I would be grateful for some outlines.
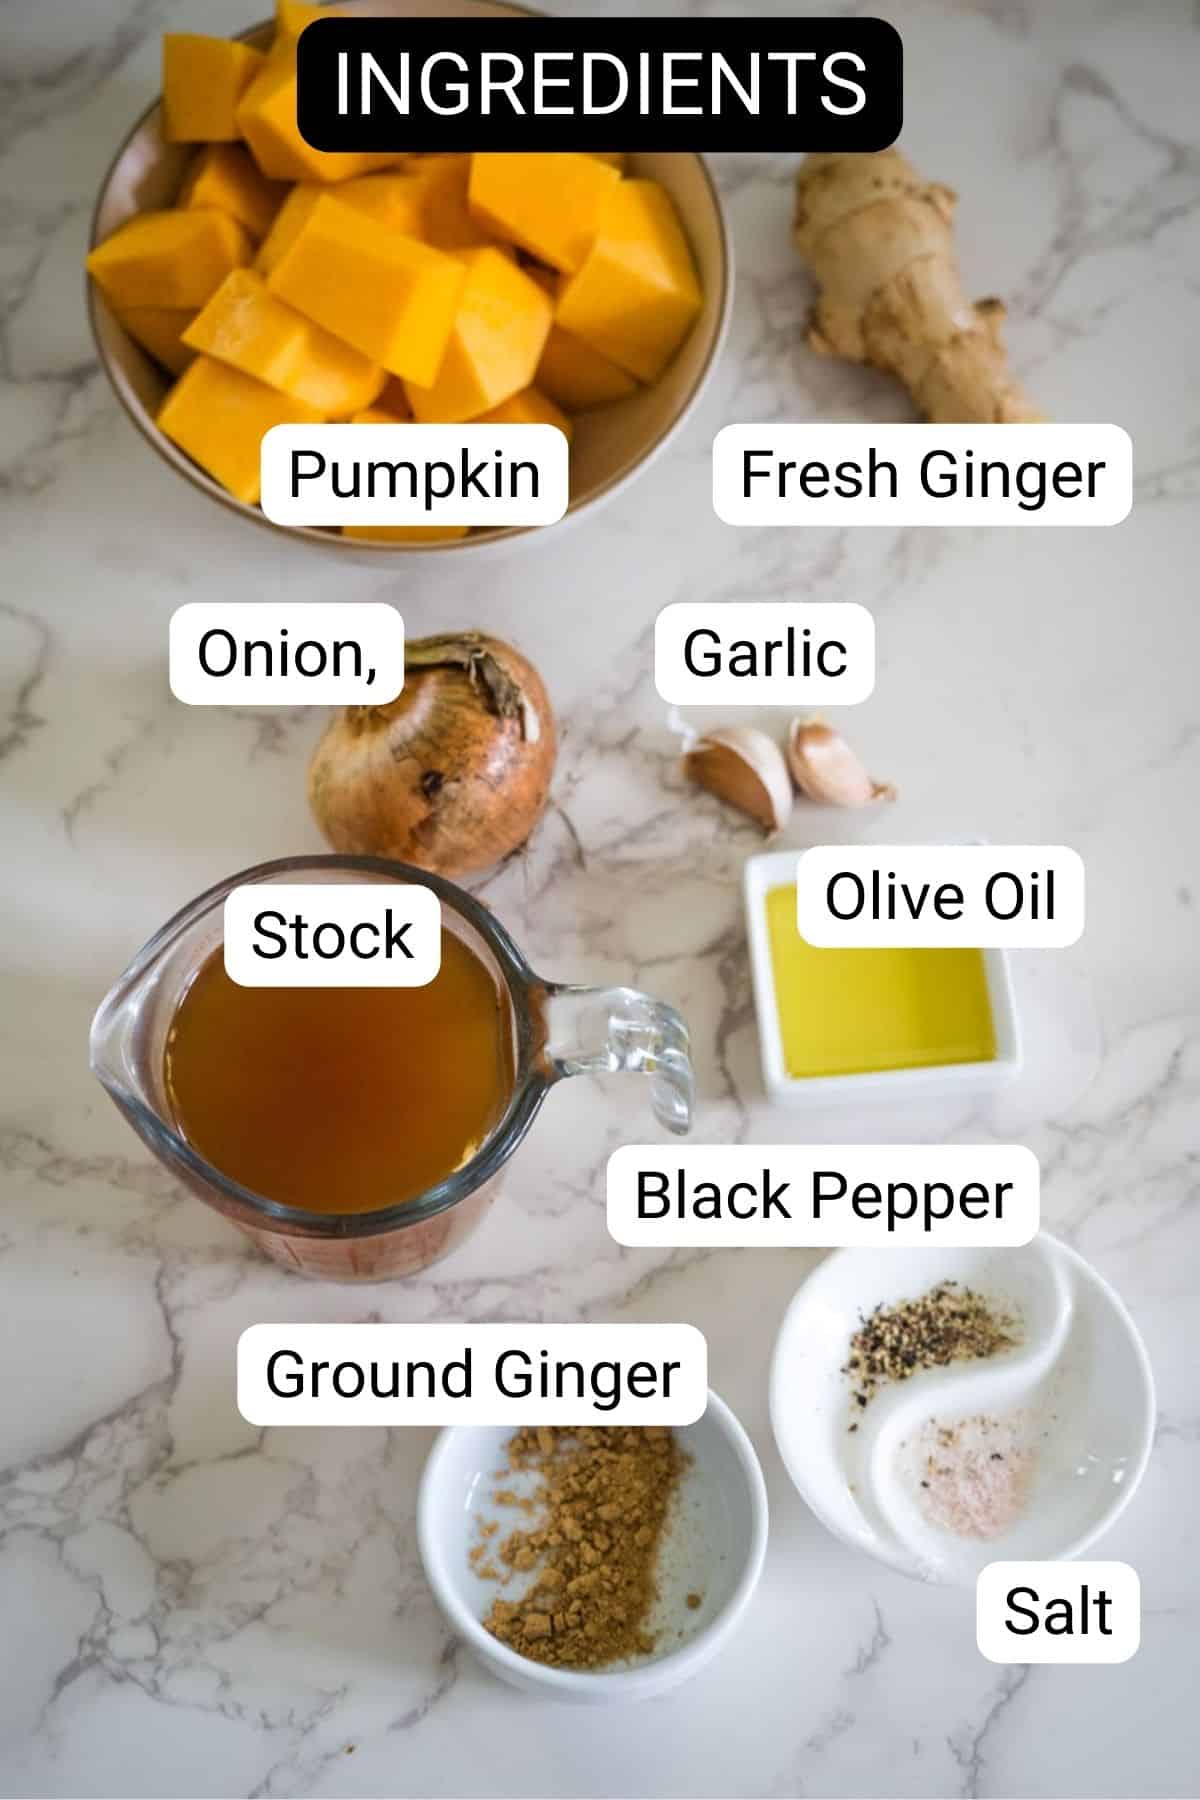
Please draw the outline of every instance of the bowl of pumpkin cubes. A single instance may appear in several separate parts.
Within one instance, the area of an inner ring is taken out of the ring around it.
[[[537,529],[402,525],[281,527],[259,509],[260,439],[281,423],[552,423],[570,440],[570,519],[621,489],[664,449],[696,402],[721,349],[732,301],[732,258],[719,197],[702,157],[685,153],[357,153],[316,151],[296,125],[296,44],[305,26],[325,14],[428,17],[427,0],[354,0],[332,8],[278,0],[276,16],[233,39],[178,32],[163,39],[163,92],[124,141],[99,193],[87,259],[89,311],[101,361],[127,414],[162,458],[210,497],[272,529],[343,551],[443,553],[536,536]],[[458,0],[435,8],[440,16],[530,19],[527,9],[495,0]]]

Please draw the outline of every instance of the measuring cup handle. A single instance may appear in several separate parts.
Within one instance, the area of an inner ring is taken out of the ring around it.
[[[543,988],[547,1034],[544,1057],[554,1079],[586,1073],[636,1072],[650,1076],[652,1108],[659,1123],[680,1136],[690,1131],[693,1110],[694,1084],[687,1026],[672,1006],[627,987],[598,988],[547,983]]]

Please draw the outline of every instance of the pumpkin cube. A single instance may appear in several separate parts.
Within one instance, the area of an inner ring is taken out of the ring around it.
[[[623,172],[626,164],[626,154],[619,152],[612,153],[596,152],[588,153],[598,160],[612,165]]]
[[[263,174],[274,180],[340,182],[395,164],[401,159],[392,153],[322,152],[307,144],[297,126],[296,65],[293,40],[277,44],[243,95],[237,109],[237,124]]]
[[[569,442],[573,434],[573,422],[560,408],[535,386],[529,386],[479,417],[479,423],[528,424],[549,424],[563,432]]]
[[[203,354],[194,361],[166,396],[156,422],[165,435],[238,499],[249,505],[257,502],[260,494],[260,451],[262,436],[276,424],[317,422],[321,415],[304,403]]]
[[[194,308],[126,307],[117,306],[113,309],[119,322],[129,335],[161,365],[175,375],[182,374],[196,353],[182,342],[182,335],[196,315]]]
[[[421,196],[412,178],[404,173],[386,173],[354,178],[332,189],[317,183],[301,183],[292,188],[276,216],[255,260],[255,266],[265,275],[269,274],[294,239],[322,195],[335,195],[338,200],[375,219],[389,229],[412,237],[423,238],[423,216]]]
[[[264,237],[286,196],[282,185],[267,180],[260,172],[248,152],[241,145],[219,143],[210,145],[201,150],[185,181],[178,204],[182,207],[208,209],[224,212],[241,223],[256,241]]]
[[[643,381],[655,381],[675,353],[702,306],[702,296],[691,254],[670,197],[653,181],[629,180],[617,183],[602,208],[598,235],[584,264],[562,287],[555,317],[559,325]]]
[[[467,272],[461,261],[404,235],[380,233],[375,220],[327,195],[319,197],[301,228],[268,276],[268,285],[281,299],[391,372],[428,387],[436,379],[450,336]]]
[[[288,44],[294,49],[297,40],[307,25],[323,17],[341,16],[337,7],[313,4],[308,0],[276,0],[275,15],[275,35],[272,46],[273,50]]]
[[[530,384],[552,323],[553,307],[546,293],[500,251],[488,247],[459,253],[468,272],[444,356],[432,385],[406,380],[406,393],[415,418],[421,422],[458,422],[475,418]]]
[[[386,378],[382,368],[287,305],[270,291],[260,274],[248,268],[232,272],[188,329],[183,342],[306,403],[325,417],[345,416],[377,398]]]
[[[634,378],[614,362],[556,324],[551,330],[536,372],[537,386],[557,404],[571,412],[581,412],[622,399],[635,392],[638,385]]]
[[[163,130],[166,140],[174,142],[229,142],[239,138],[235,112],[242,96],[267,59],[262,52],[247,45],[221,38],[195,34],[167,33],[163,40]]]
[[[249,261],[251,242],[243,226],[222,211],[176,209],[136,214],[89,254],[86,268],[116,307],[198,308],[205,303],[231,270]]]
[[[342,536],[360,540],[424,542],[446,541],[461,538],[467,534],[468,526],[438,525],[415,525],[393,526],[375,524],[343,525]],[[353,424],[400,424],[410,422],[411,417],[401,397],[401,404],[404,410],[399,412],[383,405],[382,400],[389,398],[386,390],[379,406],[358,411],[349,422]]]
[[[582,265],[596,237],[603,207],[621,180],[617,168],[583,153],[480,153],[472,158],[468,199],[475,218],[498,236],[509,239],[546,264],[570,273]]]

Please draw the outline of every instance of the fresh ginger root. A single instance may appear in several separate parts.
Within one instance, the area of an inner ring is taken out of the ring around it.
[[[1010,373],[999,327],[1006,313],[1002,301],[991,297],[973,304],[965,297],[954,251],[953,218],[957,195],[941,183],[925,183],[901,152],[891,149],[876,153],[808,155],[798,175],[794,241],[818,280],[819,294],[806,338],[813,350],[876,366],[903,381],[922,415],[932,422],[1022,422],[1042,418]]]

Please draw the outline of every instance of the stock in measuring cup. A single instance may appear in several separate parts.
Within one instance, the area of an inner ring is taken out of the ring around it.
[[[147,943],[102,1002],[91,1025],[91,1068],[133,1128],[160,1160],[199,1197],[236,1223],[272,1259],[300,1273],[333,1280],[378,1280],[415,1273],[446,1255],[474,1231],[496,1196],[507,1162],[530,1129],[551,1086],[580,1073],[634,1072],[648,1075],[654,1114],[665,1128],[681,1135],[691,1127],[693,1084],[687,1028],[674,1008],[631,989],[580,987],[544,981],[535,974],[511,938],[486,907],[449,881],[416,868],[375,858],[331,855],[271,861],[229,877],[185,906]],[[441,903],[443,931],[451,932],[486,971],[500,998],[511,1043],[511,1091],[495,1124],[459,1167],[423,1190],[365,1211],[285,1204],[234,1179],[201,1153],[184,1130],[166,1076],[173,1026],[202,971],[222,945],[224,899],[235,887],[299,883],[415,883],[431,889]]]

